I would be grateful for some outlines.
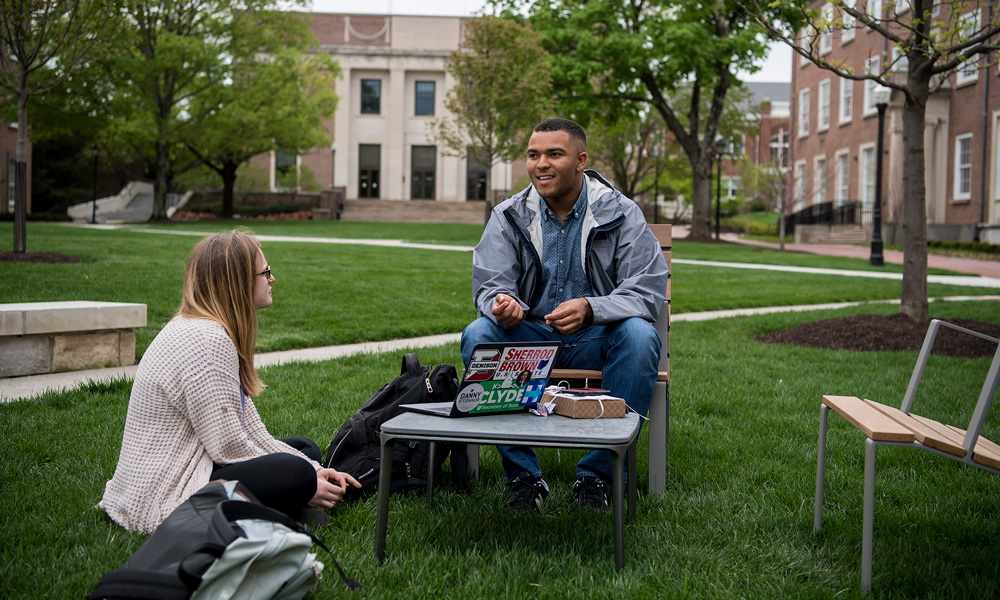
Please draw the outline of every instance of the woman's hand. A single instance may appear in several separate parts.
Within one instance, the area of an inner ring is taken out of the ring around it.
[[[328,468],[322,468],[317,471],[317,489],[315,495],[308,504],[310,507],[324,510],[328,510],[334,506],[343,498],[348,484],[360,489],[361,485],[355,478],[347,474]]]

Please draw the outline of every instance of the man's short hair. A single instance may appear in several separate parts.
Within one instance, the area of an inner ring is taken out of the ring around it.
[[[586,134],[581,126],[572,120],[561,118],[551,118],[543,121],[534,128],[533,132],[554,132],[563,131],[568,133],[570,138],[580,143],[585,152],[587,145]]]

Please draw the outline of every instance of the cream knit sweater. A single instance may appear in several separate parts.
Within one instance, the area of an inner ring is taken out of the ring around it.
[[[273,453],[284,452],[306,457],[269,434],[249,397],[241,401],[237,350],[223,327],[216,321],[175,317],[158,334],[141,359],[131,392],[119,460],[113,477],[107,484],[99,506],[115,521],[127,529],[150,533],[180,504],[209,481],[213,463],[231,464]],[[319,470],[320,464],[310,461]]]

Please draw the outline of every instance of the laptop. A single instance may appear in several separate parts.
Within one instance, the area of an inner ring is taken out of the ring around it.
[[[475,346],[455,399],[451,402],[401,405],[404,410],[447,417],[459,417],[525,411],[540,401],[561,346],[559,342],[513,342],[509,343],[484,343]]]

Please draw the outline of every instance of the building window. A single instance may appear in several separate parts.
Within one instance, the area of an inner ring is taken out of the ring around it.
[[[799,97],[798,117],[799,121],[798,126],[798,131],[799,137],[804,137],[808,135],[809,131],[810,93],[810,89],[807,88],[799,91]]]
[[[466,198],[470,201],[485,201],[487,197],[486,185],[488,166],[479,160],[479,158],[473,147],[467,147],[466,159],[467,171],[467,193]]]
[[[415,116],[421,116],[434,115],[435,93],[435,81],[415,81]]]
[[[788,167],[789,143],[789,134],[782,129],[776,134],[770,137],[770,158],[773,163],[784,169]]]
[[[733,199],[739,197],[741,188],[741,179],[738,177],[727,177],[722,179],[723,188],[722,189],[722,197],[729,199]]]
[[[959,85],[969,83],[977,80],[979,68],[979,55],[977,54],[970,57],[958,67],[956,74],[956,84]],[[975,11],[964,15],[960,18],[961,28],[960,39],[963,41],[975,35],[979,28],[979,12]]]
[[[877,20],[882,19],[883,9],[883,4],[882,0],[868,0],[868,14]]]
[[[432,200],[435,198],[436,180],[435,176],[437,151],[435,146],[413,146],[411,154],[412,160],[411,165],[411,199],[428,199]]]
[[[877,82],[871,79],[864,80],[864,115],[870,115],[875,114],[877,110],[874,93],[879,85]],[[865,61],[865,72],[868,74],[880,74],[880,56],[877,55],[870,58]]]
[[[891,70],[894,72],[907,72],[908,68],[908,58],[902,48],[898,46],[894,46],[892,50],[892,63]]]
[[[801,161],[796,164],[796,171],[794,189],[794,205],[793,209],[796,213],[805,207],[805,191],[807,188],[807,171],[805,162]]]
[[[849,153],[845,151],[837,154],[836,160],[837,162],[837,198],[836,203],[838,207],[843,206],[849,198],[849,169],[850,165],[849,158]]]
[[[839,124],[849,123],[852,119],[853,101],[853,95],[854,81],[846,78],[840,78]]]
[[[818,100],[817,131],[824,131],[829,128],[830,116],[830,80],[827,79],[820,82],[818,88]]]
[[[825,155],[815,158],[814,169],[814,204],[821,204],[827,202],[826,193],[826,169],[827,163]]]
[[[897,0],[895,6],[895,13],[898,15],[904,13],[910,9],[910,4],[909,0]]]
[[[956,137],[955,152],[954,201],[968,201],[971,197],[971,179],[972,157],[972,134],[965,134]]]
[[[832,49],[832,37],[833,5],[828,3],[823,7],[820,25],[819,51],[820,55],[827,55]]]
[[[381,80],[377,79],[361,79],[361,114],[380,114],[381,96]]]
[[[374,144],[359,144],[359,183],[358,198],[379,198],[380,163],[381,161],[381,149],[380,145]]]
[[[870,211],[874,205],[875,185],[875,148],[870,145],[861,149],[861,196],[862,206],[864,211]]]
[[[805,55],[811,55],[812,53],[812,41],[811,34],[807,27],[800,31],[801,45],[806,54],[804,55],[800,55],[800,66],[804,66],[810,64],[811,60]]]
[[[851,41],[855,38],[855,25],[856,19],[851,15],[845,11],[842,11],[842,22],[843,28],[841,34],[841,45],[845,44]],[[844,0],[843,5],[852,9],[855,9],[855,0]]]
[[[292,189],[297,188],[298,182],[298,154],[294,151],[279,149],[274,153],[274,184],[276,188],[283,189]]]

